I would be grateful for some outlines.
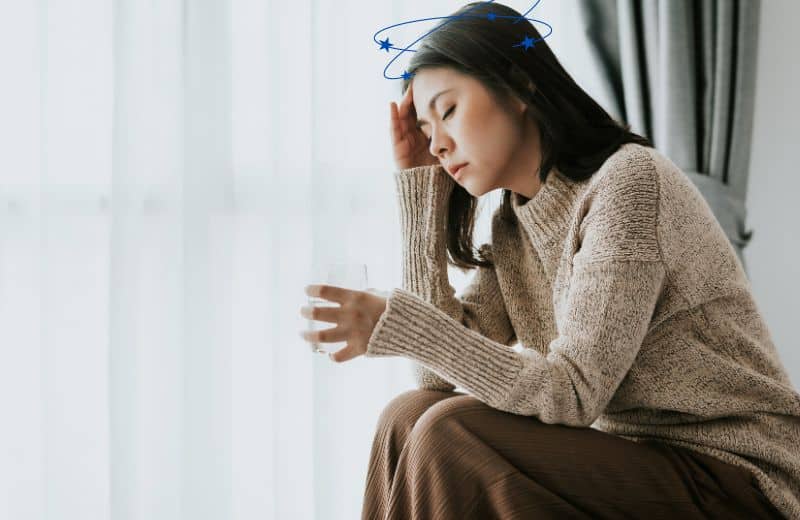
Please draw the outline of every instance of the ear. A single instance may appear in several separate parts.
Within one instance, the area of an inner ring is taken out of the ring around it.
[[[513,105],[516,111],[519,115],[523,115],[526,111],[528,107],[528,106],[523,100],[516,96],[514,96],[514,105]]]
[[[535,91],[536,93],[536,85],[534,85],[532,79],[528,78],[526,89],[528,93],[528,97],[534,96],[533,95]],[[524,106],[527,108],[528,104]]]

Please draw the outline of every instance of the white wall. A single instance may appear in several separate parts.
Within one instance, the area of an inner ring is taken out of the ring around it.
[[[800,297],[800,233],[797,228],[797,197],[800,191],[796,153],[800,143],[800,71],[795,34],[795,21],[800,18],[800,3],[793,0],[762,0],[760,21],[754,125],[747,204],[748,210],[747,229],[754,229],[753,237],[744,252],[756,301],[764,315],[776,346],[796,388],[800,388],[800,333],[795,329]]]

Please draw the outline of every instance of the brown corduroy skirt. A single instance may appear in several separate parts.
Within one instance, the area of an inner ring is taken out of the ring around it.
[[[362,514],[363,520],[404,519],[612,519],[783,518],[760,491],[749,471],[703,454],[653,441],[636,442],[593,429],[547,424],[534,417],[521,416],[492,408],[474,397],[462,393],[418,389],[405,392],[391,400],[381,414],[371,450]]]

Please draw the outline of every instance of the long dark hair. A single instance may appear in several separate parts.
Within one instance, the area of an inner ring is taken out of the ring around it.
[[[498,3],[472,2],[463,6],[451,16],[466,14],[461,18],[444,20],[436,26],[436,30],[424,38],[411,59],[407,70],[411,75],[424,68],[449,67],[479,80],[502,106],[515,95],[528,104],[528,113],[539,127],[542,159],[539,174],[542,185],[553,165],[566,176],[576,181],[589,178],[623,144],[632,142],[653,148],[651,141],[630,131],[630,126],[616,121],[576,83],[559,62],[544,40],[535,42],[532,48],[512,47],[528,36],[536,40],[542,36],[527,19],[514,23],[523,16],[513,9]],[[457,183],[448,201],[447,247],[450,257],[448,263],[462,270],[494,266],[491,259],[478,250],[480,258],[474,257],[472,237],[478,200]],[[503,189],[501,216],[512,221],[511,190]],[[406,91],[412,78],[402,80],[402,93]],[[499,17],[491,21],[490,12]]]

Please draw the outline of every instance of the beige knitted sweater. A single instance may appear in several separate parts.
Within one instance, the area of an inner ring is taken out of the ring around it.
[[[533,198],[523,202],[512,193],[514,224],[508,224],[493,214],[491,244],[483,245],[496,267],[480,268],[459,298],[448,280],[445,238],[447,200],[455,182],[438,164],[395,171],[403,240],[403,287],[388,292],[387,306],[368,341],[366,357],[401,356],[412,359],[418,387],[451,391],[456,385],[492,407],[512,413],[536,417],[545,423],[594,428],[632,440],[654,439],[707,454],[752,471],[763,493],[787,516],[800,519],[800,398],[782,365],[739,259],[699,190],[679,168],[657,150],[631,143],[621,146],[589,180],[573,181],[554,168]]]

